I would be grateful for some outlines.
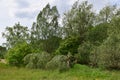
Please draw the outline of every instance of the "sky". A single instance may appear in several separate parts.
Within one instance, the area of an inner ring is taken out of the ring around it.
[[[21,25],[28,26],[30,28],[32,24],[32,23],[36,21],[36,17],[41,10],[49,3],[52,6],[57,6],[59,12],[62,17],[63,13],[68,11],[72,6],[75,1],[78,1],[76,0],[0,0],[0,45],[5,42],[5,39],[2,38],[2,32],[4,32],[6,27],[8,26],[12,26],[16,23],[20,22]],[[120,6],[120,0],[87,0],[89,3],[93,4],[94,7],[93,7],[95,11],[99,11],[101,9],[106,5],[109,4],[113,4],[111,5],[118,4],[116,5]],[[79,0],[81,2],[86,0],[80,0]]]

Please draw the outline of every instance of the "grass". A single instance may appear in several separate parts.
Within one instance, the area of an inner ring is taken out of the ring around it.
[[[11,67],[7,65],[0,63],[0,80],[120,80],[120,71],[102,71],[99,69],[94,69],[84,65],[81,65],[77,64],[73,67],[75,68],[73,68],[68,71],[60,73],[60,72],[56,70],[57,71],[48,71],[37,69],[27,69],[23,68]]]

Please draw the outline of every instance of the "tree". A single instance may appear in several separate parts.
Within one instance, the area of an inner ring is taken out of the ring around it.
[[[109,23],[112,19],[112,18],[120,16],[120,9],[118,9],[116,5],[108,5],[106,6],[100,10],[99,14],[98,15],[99,22],[97,23],[107,23],[105,22]]]
[[[82,40],[82,37],[70,37],[66,39],[60,44],[60,45],[58,49],[56,50],[56,54],[58,54],[67,55],[69,52],[73,55],[77,54],[78,50],[77,50],[79,46],[82,42],[83,38]]]
[[[108,36],[108,32],[107,34],[108,30],[108,29],[110,25],[107,23],[103,23],[96,25],[96,26],[89,30],[86,37],[88,39],[85,39],[91,42],[91,43],[97,46],[99,46],[102,42],[103,44],[104,40],[106,40]]]
[[[53,52],[58,46],[59,45],[60,37],[61,36],[60,33],[61,28],[59,27],[58,20],[59,14],[57,10],[56,6],[53,6],[51,9],[49,4],[48,3],[45,8],[43,8],[42,12],[41,10],[37,17],[37,23],[33,23],[33,25],[31,31],[31,39],[32,37],[31,41],[32,39],[31,43],[33,44],[40,45],[43,50],[48,52],[49,53]]]
[[[97,60],[98,60],[99,65],[106,68],[119,69],[120,69],[120,25],[119,20],[120,22],[120,17],[116,17],[118,18],[113,18],[111,21],[108,31],[108,38],[101,44],[103,45],[100,45],[97,49],[96,53],[94,54],[97,54],[98,58]]]
[[[5,39],[6,37],[6,43],[5,44],[7,48],[11,48],[18,43],[21,43],[28,40],[29,34],[29,32],[28,27],[23,27],[25,26],[20,25],[20,23],[15,24],[13,27],[6,27],[6,31],[5,32],[4,31],[2,35]]]
[[[9,64],[15,66],[19,66],[17,67],[22,66],[23,66],[23,58],[28,54],[32,53],[31,45],[30,47],[29,44],[25,42],[21,43],[16,44],[14,47],[13,47],[7,51],[6,58]]]
[[[63,20],[63,25],[65,33],[64,35],[67,37],[73,35],[74,36],[78,35],[76,36],[80,36],[83,35],[87,30],[89,26],[90,28],[93,24],[94,18],[94,13],[92,11],[92,6],[90,3],[89,5],[87,1],[85,1],[80,4],[79,5],[79,1],[78,1],[73,4],[75,5],[73,5],[71,10],[66,13],[65,14]]]

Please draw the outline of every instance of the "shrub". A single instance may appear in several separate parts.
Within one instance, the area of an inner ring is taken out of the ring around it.
[[[30,46],[25,42],[26,43],[18,44],[12,48],[8,50],[6,57],[8,61],[8,62],[10,65],[19,66],[23,65],[23,59],[26,55],[31,53],[32,52]]]
[[[28,54],[28,55],[24,57],[24,63],[27,68],[35,68],[35,69],[39,68],[44,69],[46,65],[46,64],[51,58],[50,54],[46,53],[47,52],[43,52],[41,53],[36,53]]]
[[[116,34],[115,36],[114,34],[110,36],[99,48],[97,52],[98,52],[99,56],[99,65],[102,67],[112,69],[120,69],[120,39]]]
[[[79,46],[78,51],[77,58],[79,63],[84,64],[89,64],[90,60],[90,53],[92,50],[93,45],[88,42],[85,42]]]
[[[98,67],[99,55],[99,48],[96,46],[94,46],[93,49],[90,54],[90,65],[93,67]]]
[[[67,56],[62,55],[58,55],[54,57],[53,56],[52,60],[51,60],[47,63],[46,68],[51,70],[58,69],[59,71],[63,71],[68,69],[69,67],[67,63]]]
[[[64,42],[61,43],[59,47],[56,51],[56,55],[57,54],[67,55],[68,53],[69,52],[73,54],[73,56],[76,52],[77,54],[77,50],[80,43],[80,41],[78,37],[69,37],[71,38],[67,38]]]

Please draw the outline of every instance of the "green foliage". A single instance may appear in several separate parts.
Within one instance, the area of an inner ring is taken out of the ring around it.
[[[111,22],[110,27],[108,32],[109,34],[109,36],[105,41],[99,48],[99,51],[98,51],[100,55],[98,56],[100,56],[99,60],[99,64],[104,67],[106,68],[119,69],[120,69],[120,34],[119,36],[120,30],[120,23],[119,25],[120,18],[114,18]]]
[[[11,48],[18,44],[18,43],[22,43],[26,41],[28,41],[29,35],[29,34],[28,30],[29,32],[28,27],[25,27],[21,25],[20,24],[19,22],[18,24],[16,24],[12,27],[6,27],[6,31],[5,32],[4,31],[2,35],[5,39],[6,37],[6,43],[3,44],[5,44],[7,48]]]
[[[46,53],[47,52],[44,52],[40,53],[35,53],[29,54],[24,57],[24,63],[27,68],[41,69],[45,69],[45,67],[47,63],[51,58],[50,54]]]
[[[1,46],[0,47],[0,58],[4,58],[6,52],[6,48]]]
[[[60,54],[67,55],[69,51],[71,54],[76,54],[77,53],[77,49],[81,41],[80,42],[79,37],[71,37],[66,39],[60,44],[60,45],[58,49],[56,50],[56,54]],[[81,37],[81,39],[82,39],[82,38]]]
[[[46,68],[52,70],[58,69],[59,71],[63,71],[68,69],[69,67],[69,65],[67,63],[67,56],[62,55],[58,55],[54,57],[53,56],[52,60],[51,60],[47,63]]]
[[[99,50],[99,46],[93,46],[93,49],[90,54],[90,63],[89,64],[93,67],[98,67],[98,63],[100,56]]]
[[[58,37],[53,36],[53,37],[50,38],[46,40],[41,41],[41,46],[40,47],[42,51],[45,51],[49,53],[54,53],[55,51],[59,46],[62,39]]]
[[[102,44],[99,48],[99,55],[100,53],[99,58],[100,56],[99,61],[100,66],[102,66],[106,68],[119,69],[120,69],[120,38],[118,38],[114,35],[112,36],[111,36],[103,43],[105,44]]]
[[[119,80],[120,78],[120,71],[101,71],[100,69],[96,68],[91,68],[87,66],[78,64],[74,65],[75,66],[68,71],[61,73],[59,71],[55,70],[54,71],[52,70],[33,69],[19,68],[8,66],[4,65],[6,64],[1,64],[0,62],[0,80],[31,80],[29,79],[36,80]]]
[[[6,57],[8,61],[9,64],[15,66],[19,66],[23,65],[23,58],[28,54],[32,53],[31,48],[25,41],[24,43],[18,44],[16,45],[12,48],[8,50]]]
[[[109,24],[107,23],[104,23],[97,25],[88,31],[87,38],[87,40],[91,42],[92,44],[97,45],[101,45],[99,44],[103,43],[104,40],[108,37],[108,33],[106,32],[108,32]]]
[[[79,53],[75,55],[77,55],[78,62],[82,64],[89,64],[90,60],[90,54],[92,50],[93,46],[92,44],[88,42],[84,42],[83,44],[79,45],[78,52]]]
[[[109,22],[113,19],[112,18],[120,15],[119,12],[119,10],[118,10],[116,5],[108,5],[104,7],[100,10],[100,11],[98,16],[99,22],[104,23]]]
[[[65,14],[63,20],[63,24],[64,32],[66,37],[73,36],[80,36],[85,35],[83,34],[89,30],[87,29],[93,25],[94,18],[94,14],[95,14],[92,10],[92,4],[89,4],[88,1],[84,1],[81,3],[78,1],[76,1],[73,5],[71,10],[70,10],[66,13]]]
[[[53,53],[55,50],[56,49],[58,48],[61,38],[60,39],[61,35],[61,28],[58,23],[59,14],[57,9],[56,6],[50,7],[50,6],[48,3],[45,7],[45,8],[42,9],[42,12],[41,10],[37,17],[37,22],[35,23],[33,23],[33,25],[31,29],[31,43],[35,49],[38,48],[42,49],[42,51],[45,51],[49,53]]]

